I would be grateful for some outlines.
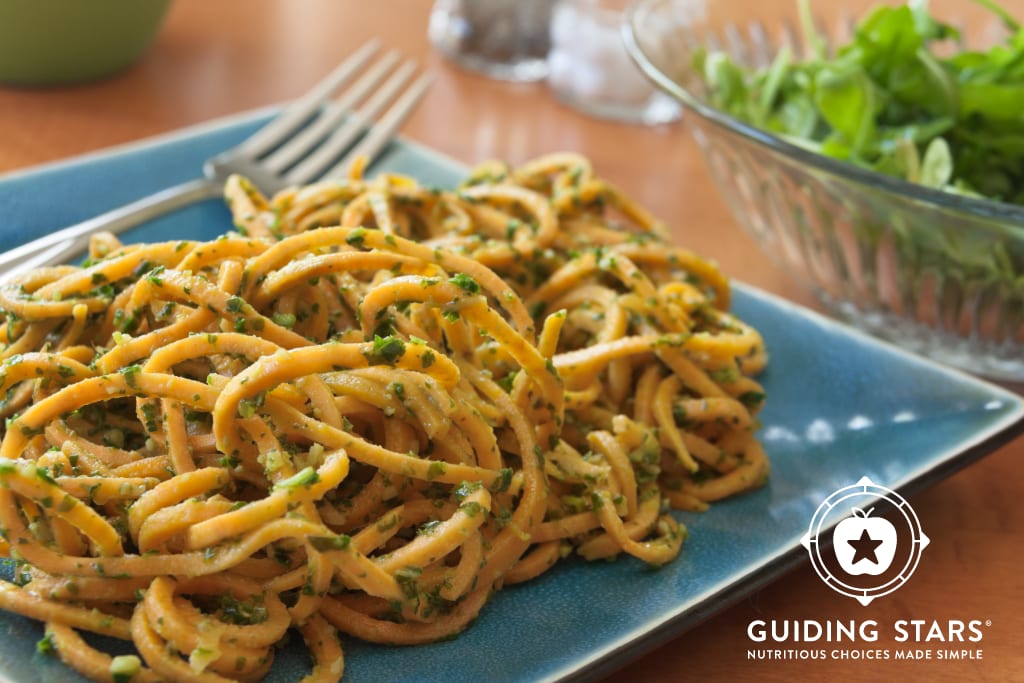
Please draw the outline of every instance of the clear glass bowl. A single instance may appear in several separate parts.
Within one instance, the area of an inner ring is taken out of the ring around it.
[[[761,64],[783,40],[796,47],[796,2],[787,16],[778,13],[778,3],[753,3],[735,0],[634,0],[622,31],[630,54],[650,78],[691,110],[688,120],[722,194],[739,222],[752,234],[770,257],[812,290],[832,313],[875,335],[960,368],[1001,380],[1024,380],[1024,207],[951,194],[911,183],[810,152],[732,118],[708,104],[703,81],[691,66],[693,50],[700,46],[724,46],[736,61]],[[965,0],[933,0],[931,7],[936,17],[962,27],[970,44],[994,38],[992,21]],[[847,40],[851,17],[861,17],[877,0],[846,0],[842,3],[815,2],[815,11],[832,13],[816,18],[836,42]]]

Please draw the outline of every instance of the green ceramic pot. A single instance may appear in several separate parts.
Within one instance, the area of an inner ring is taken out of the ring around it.
[[[0,0],[0,83],[20,85],[50,85],[88,80],[111,74],[132,64],[147,48],[158,31],[171,0]]]

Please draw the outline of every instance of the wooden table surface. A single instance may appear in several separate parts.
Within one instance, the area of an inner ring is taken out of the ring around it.
[[[815,306],[810,296],[763,257],[751,239],[736,226],[712,183],[696,147],[682,124],[652,129],[595,121],[557,103],[544,85],[515,85],[494,81],[456,69],[431,48],[426,38],[427,0],[303,0],[177,0],[152,50],[133,69],[101,82],[56,89],[0,89],[0,173],[137,139],[297,96],[362,41],[374,35],[420,59],[436,76],[434,87],[405,128],[406,135],[467,163],[496,157],[518,162],[550,151],[573,150],[591,157],[597,169],[673,225],[678,242],[720,261],[726,273],[805,305]],[[1020,570],[1024,560],[1024,481],[1019,476],[1024,450],[1022,437],[911,500],[932,542],[912,580],[897,593],[864,607],[831,591],[816,578],[809,563],[630,665],[613,677],[646,682],[692,679],[705,681],[878,680],[897,678],[939,681],[1024,681],[1024,581]],[[875,620],[884,625],[898,619],[987,619],[982,660],[965,662],[747,662],[747,624],[753,619]]]

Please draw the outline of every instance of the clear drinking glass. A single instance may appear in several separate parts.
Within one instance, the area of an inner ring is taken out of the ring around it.
[[[535,81],[544,79],[547,74],[547,56],[550,44],[549,24],[552,4],[552,0],[436,0],[431,13],[428,32],[432,42],[442,53],[460,65],[494,78],[513,81]]]
[[[554,8],[551,23],[551,48],[548,56],[549,84],[559,100],[584,112],[598,117],[633,123],[656,124],[674,121],[681,116],[681,108],[676,101],[655,88],[628,55],[621,36],[626,0],[560,0]]]

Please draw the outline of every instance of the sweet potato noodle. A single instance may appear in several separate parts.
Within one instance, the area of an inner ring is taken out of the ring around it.
[[[303,636],[316,663],[306,681],[337,681],[344,670],[339,633],[377,643],[418,644],[452,636],[467,626],[499,587],[531,580],[571,553],[590,560],[627,553],[656,566],[676,558],[687,533],[668,508],[693,509],[764,483],[769,467],[753,432],[763,393],[751,376],[763,367],[766,355],[759,334],[728,313],[729,285],[713,264],[667,242],[665,227],[593,173],[586,158],[560,153],[514,168],[485,163],[454,191],[435,190],[391,174],[364,181],[359,167],[347,179],[288,190],[268,200],[240,177],[226,185],[236,230],[214,241],[123,245],[109,235],[95,239],[86,265],[43,268],[0,288],[0,306],[6,314],[0,383],[7,422],[0,448],[0,512],[5,554],[16,562],[14,580],[0,583],[0,607],[47,622],[41,646],[93,680],[256,681],[271,668],[275,645],[292,626]],[[139,655],[113,657],[86,644],[79,630],[131,640]]]

